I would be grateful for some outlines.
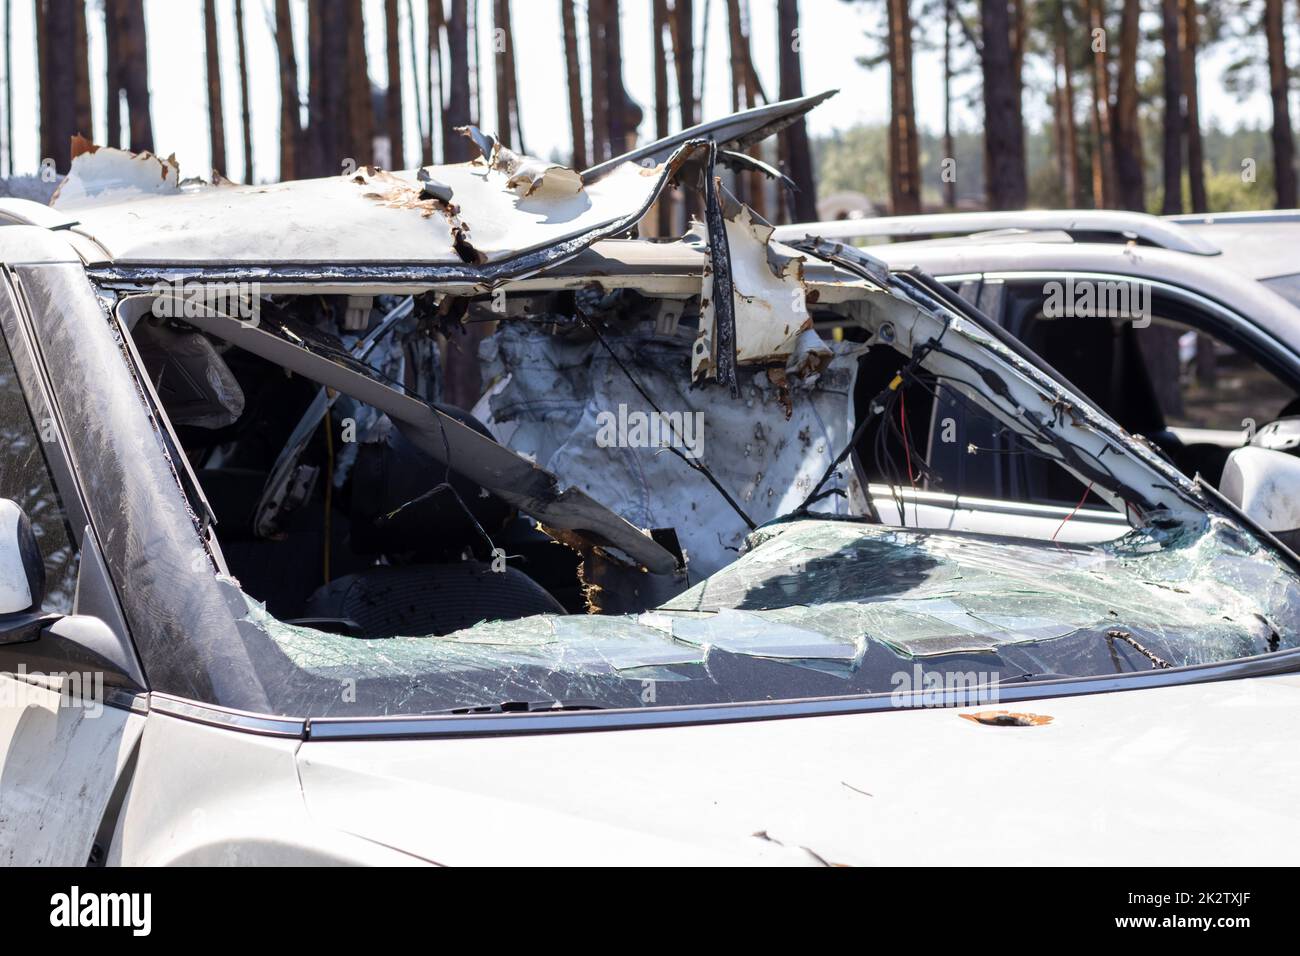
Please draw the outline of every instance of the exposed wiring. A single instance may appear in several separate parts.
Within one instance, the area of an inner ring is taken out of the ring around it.
[[[1067,522],[1073,518],[1083,505],[1087,499],[1093,487],[1093,482],[1089,482],[1084,491],[1083,495],[1072,511],[1067,514],[1055,531],[1051,537],[1051,541],[1055,541],[1060,532],[1065,526]]]
[[[916,490],[916,482],[912,464],[910,445],[906,420],[905,401],[905,392],[899,391],[899,406],[900,428],[903,441],[909,481],[914,494]]]

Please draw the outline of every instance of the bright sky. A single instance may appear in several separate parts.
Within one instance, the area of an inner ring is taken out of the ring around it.
[[[840,93],[813,113],[809,122],[814,135],[888,119],[887,73],[884,67],[866,71],[855,59],[876,49],[882,3],[835,0],[801,0],[801,43],[805,92],[838,88]],[[160,153],[176,153],[183,175],[206,175],[211,163],[207,132],[202,0],[145,0],[155,143]],[[512,6],[524,134],[528,152],[544,157],[569,151],[567,104],[558,0],[515,0]],[[278,176],[278,77],[273,35],[273,0],[245,0],[255,181]],[[14,134],[18,172],[33,172],[38,164],[36,66],[33,3],[13,2]],[[621,0],[625,85],[646,113],[642,137],[652,134],[653,83],[650,0]],[[729,113],[726,3],[721,0],[696,0],[696,44],[701,42],[700,16],[709,8],[703,115],[709,119]],[[233,0],[217,0],[229,177],[244,181]],[[1216,49],[1203,59],[1200,90],[1205,121],[1228,125],[1268,122],[1268,97],[1259,92],[1242,104],[1221,88],[1220,74],[1232,51]],[[943,30],[928,21],[917,31],[914,73],[917,116],[920,126],[935,130],[941,122],[943,99],[940,49],[922,48],[923,39],[940,44]],[[776,0],[750,0],[754,60],[764,89],[773,97],[777,87]],[[408,164],[416,162],[417,125],[406,14],[414,8],[417,44],[425,37],[424,0],[402,0],[400,8]],[[104,141],[104,41],[101,2],[87,4],[95,141]],[[377,82],[385,78],[383,0],[364,0],[370,75]],[[1052,76],[1045,66],[1030,61],[1026,68],[1026,114],[1031,125],[1043,121]],[[480,2],[483,20],[480,29],[484,117],[490,126],[493,115],[491,3]],[[306,0],[292,0],[302,88],[306,90]],[[979,127],[979,113],[958,107],[955,118],[959,126]],[[585,35],[585,3],[578,1],[579,39]],[[969,93],[977,81],[973,76],[959,81],[957,93]]]

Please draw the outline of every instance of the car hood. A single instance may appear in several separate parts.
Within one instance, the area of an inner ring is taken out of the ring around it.
[[[1276,677],[1044,700],[1009,708],[1052,719],[1032,726],[987,725],[964,717],[1005,707],[930,709],[673,728],[474,739],[307,742],[297,753],[306,808],[319,823],[437,863],[452,865],[939,864],[975,859],[984,865],[1287,863],[1300,852],[1300,758],[1287,731],[1300,700],[1300,676]]]

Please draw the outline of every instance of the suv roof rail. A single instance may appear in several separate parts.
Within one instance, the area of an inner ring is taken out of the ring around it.
[[[1131,241],[1195,255],[1217,255],[1221,249],[1175,222],[1144,213],[1102,210],[1028,210],[1016,211],[929,214],[906,216],[853,219],[777,226],[774,238],[785,241],[812,234],[829,239],[849,240],[863,238],[921,238],[935,236],[965,236],[1000,230],[1017,230],[1065,232],[1077,241]]]
[[[1171,215],[1159,217],[1165,221],[1181,225],[1247,224],[1300,223],[1300,209],[1282,209],[1280,210],[1259,210],[1216,213],[1202,213]]]

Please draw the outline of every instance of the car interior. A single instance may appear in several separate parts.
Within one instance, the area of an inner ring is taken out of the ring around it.
[[[503,500],[452,472],[417,448],[377,412],[253,354],[219,342],[176,321],[145,314],[131,330],[141,361],[216,520],[216,536],[231,574],[278,619],[362,638],[448,633],[480,621],[486,606],[503,619],[585,608],[577,555],[537,529]],[[263,319],[306,341],[324,342],[339,350],[356,349],[361,332],[400,299],[380,296],[373,314],[353,333],[344,329],[347,296],[295,296],[263,301]],[[414,315],[382,343],[384,371],[414,390],[426,385],[438,317],[417,298]],[[436,403],[440,410],[491,438],[487,428],[464,410]],[[494,574],[491,564],[502,554],[511,562]]]

